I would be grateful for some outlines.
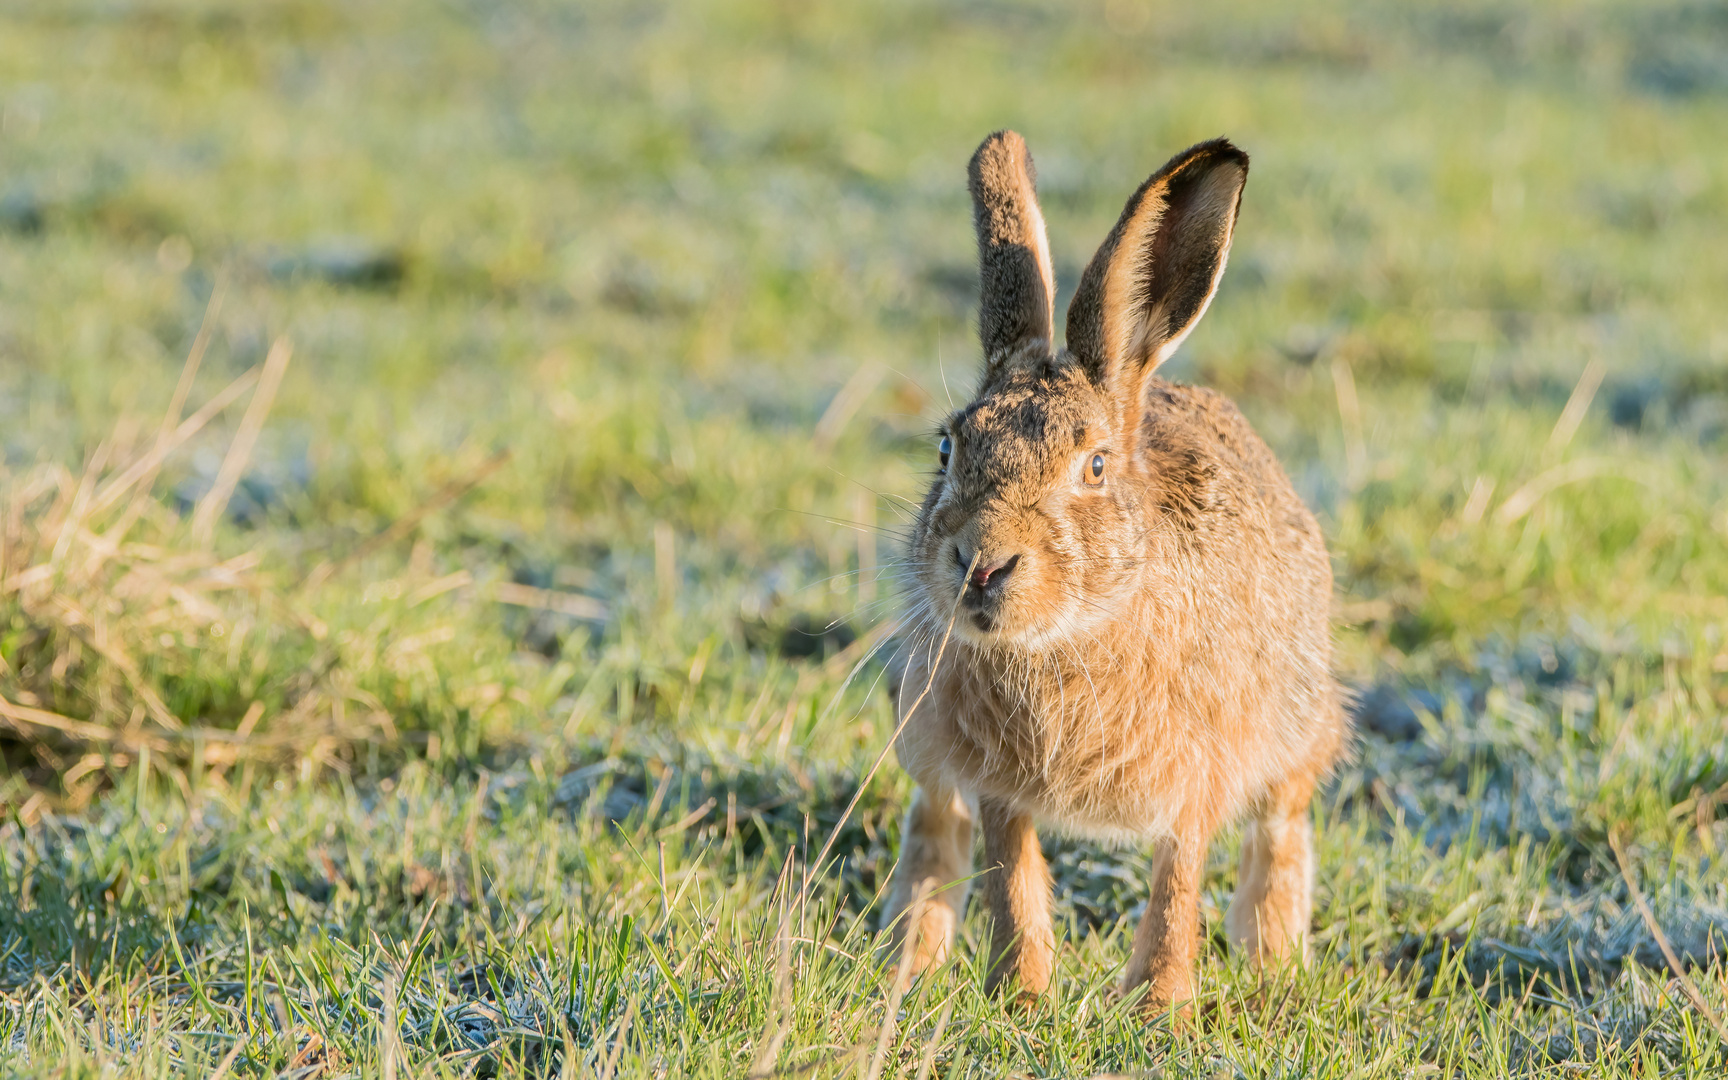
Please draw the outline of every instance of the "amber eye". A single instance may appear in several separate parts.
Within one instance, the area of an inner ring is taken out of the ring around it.
[[[1105,459],[1103,454],[1094,454],[1087,465],[1085,472],[1085,482],[1090,486],[1098,486],[1102,484],[1105,470]]]
[[[943,436],[938,445],[940,468],[941,472],[945,473],[948,467],[952,450],[952,445],[949,437]]]

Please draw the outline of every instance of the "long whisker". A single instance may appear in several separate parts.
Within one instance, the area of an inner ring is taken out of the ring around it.
[[[908,564],[895,562],[880,564],[876,567],[847,570],[813,580],[796,590],[801,593],[832,582],[868,573],[876,575],[865,580],[875,582],[904,580],[914,574],[914,569]]]
[[[908,539],[910,534],[893,525],[871,524],[840,518],[827,514],[784,507],[776,507],[776,511],[814,518],[833,525],[861,532],[870,531],[889,538],[903,542]]]
[[[806,865],[806,874],[800,898],[808,897],[808,891],[816,876],[824,872],[822,868],[839,834],[912,716],[931,690],[964,597],[966,585],[963,580],[961,588],[956,594],[949,618],[924,688],[912,705],[904,711],[898,724],[868,772],[859,784],[840,817],[836,822],[815,861]],[[981,552],[975,552],[971,563],[967,569],[967,579],[976,568]]]
[[[869,647],[854,665],[846,677],[835,691],[828,704],[818,718],[817,723],[825,721],[856,676],[887,643],[893,639],[893,634],[898,627],[893,624],[886,624],[873,632],[880,635],[878,640]]]

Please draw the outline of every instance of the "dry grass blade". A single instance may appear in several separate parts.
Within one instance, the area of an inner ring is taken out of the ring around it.
[[[779,947],[775,967],[775,992],[768,1022],[763,1033],[761,1045],[748,1074],[749,1080],[762,1080],[773,1075],[774,1066],[790,1028],[792,1001],[791,953],[793,936],[792,927],[792,909],[788,885],[791,863],[791,853],[781,873],[781,915],[777,939]]]
[[[942,1037],[954,1011],[955,995],[950,995],[943,1008],[924,1051],[915,1080],[927,1080],[933,1070],[936,1056],[940,1049]]]
[[[1681,963],[1638,886],[1635,881],[1617,828],[1609,831],[1609,842],[1630,895],[1644,923],[1655,939],[1672,972],[1685,993],[1699,1013],[1711,1024],[1724,1044],[1728,1046],[1728,1028],[1703,996]]]
[[[1621,462],[1608,458],[1580,458],[1540,473],[1509,496],[1495,513],[1496,520],[1503,525],[1513,524],[1526,515],[1550,492],[1565,485],[1602,476],[1619,476],[1623,478],[1637,480],[1637,476],[1629,473]]]
[[[235,1044],[219,1063],[217,1067],[210,1075],[209,1080],[224,1080],[234,1062],[246,1047],[245,1041],[235,1042]]]
[[[240,760],[277,764],[299,761],[341,769],[345,752],[361,741],[395,738],[394,720],[376,696],[361,687],[334,651],[306,668],[302,652],[319,639],[318,620],[286,602],[262,568],[266,557],[255,550],[221,562],[207,551],[188,548],[186,531],[172,515],[150,515],[153,534],[144,541],[118,544],[140,502],[153,503],[141,486],[154,466],[259,378],[255,371],[240,379],[105,484],[98,484],[103,459],[129,443],[125,424],[78,476],[51,462],[4,479],[0,535],[7,573],[0,577],[0,626],[8,629],[6,655],[0,663],[0,740],[17,750],[15,776],[47,797],[79,805],[93,794],[92,778],[107,766],[124,767],[147,751],[172,774],[192,763],[220,770]],[[281,699],[282,716],[268,735],[256,732],[267,706],[258,693],[237,703],[193,695],[189,724],[168,707],[173,680],[201,670],[214,647],[243,638],[262,617],[299,627],[299,634],[264,647],[292,658],[293,670],[272,671],[258,690]],[[130,490],[140,494],[123,513],[100,515]],[[262,405],[257,405],[251,426],[262,422]]]
[[[611,1080],[621,1055],[637,1010],[637,1000],[632,998],[620,1023],[615,1043],[609,1052],[600,1074],[600,1080]]]
[[[887,757],[909,720],[928,695],[940,666],[972,572],[976,569],[980,553],[976,552],[962,579],[962,585],[956,595],[948,622],[932,663],[929,676],[923,689],[910,707],[906,709],[883,749],[859,784],[827,838],[816,859],[807,865],[802,894],[807,897],[816,875],[820,873],[842,829]]]
[[[61,522],[48,564],[52,568],[58,568],[62,563],[73,539],[79,531],[98,477],[106,466],[107,459],[112,446],[112,441],[103,441],[91,456],[65,516]]]
[[[510,582],[498,582],[485,590],[491,599],[509,605],[550,611],[592,621],[604,621],[608,616],[608,608],[601,601],[578,594],[561,592]]]
[[[14,703],[0,695],[0,717],[14,725],[26,725],[19,731],[32,738],[39,738],[41,733],[30,728],[44,728],[58,732],[76,739],[94,742],[108,742],[114,739],[115,733],[106,727],[77,720],[46,710]]]
[[[195,544],[206,548],[213,542],[215,525],[225,510],[248,464],[257,439],[264,425],[292,354],[292,343],[285,337],[276,340],[267,354],[257,388],[236,432],[211,489],[198,504],[192,517],[191,532]]]
[[[384,978],[383,993],[383,1008],[381,1021],[380,1046],[381,1061],[380,1072],[382,1080],[396,1080],[398,1061],[402,1051],[399,1029],[396,980],[388,975]]]
[[[133,730],[80,720],[49,710],[21,704],[0,695],[0,721],[33,743],[45,743],[47,731],[57,733],[63,741],[75,747],[100,746],[119,751],[134,752],[147,749],[155,753],[170,754],[178,747],[202,745],[202,764],[214,766],[225,766],[245,758],[269,758],[301,742],[295,734],[282,734],[265,737],[252,734],[252,727],[264,709],[260,705],[248,710],[239,730],[204,727],[189,728],[150,736]]]
[[[165,442],[158,445],[105,486],[93,499],[87,511],[88,516],[98,514],[116,502],[148,476],[152,476],[169,454],[198,432],[257,382],[260,368],[252,368],[238,377],[174,430],[173,435]]]
[[[709,797],[705,802],[677,822],[658,830],[655,834],[656,838],[664,839],[681,833],[704,818],[719,803],[715,797]]]
[[[376,551],[410,535],[425,517],[464,495],[509,461],[512,451],[505,449],[493,454],[470,474],[446,484],[427,500],[382,531],[369,538],[347,554],[332,562],[321,564],[312,571],[303,586],[308,590],[315,589],[340,571]]]
[[[140,672],[136,662],[116,645],[102,641],[93,634],[82,633],[82,626],[69,620],[69,625],[89,647],[118,670],[143,704],[149,716],[166,730],[178,732],[185,727],[184,723],[168,709],[166,705]]]
[[[1593,358],[1583,370],[1552,432],[1545,452],[1551,457],[1558,454],[1570,443],[1600,387],[1606,373],[1606,367],[1600,358]]]
[[[179,421],[207,349],[226,291],[226,277],[218,276],[207,304],[205,311],[159,431],[157,444],[158,448],[168,440]]]
[[[161,465],[175,443],[175,433],[209,344],[226,290],[226,277],[219,274],[206,306],[205,312],[169,404],[161,422],[153,449],[147,456],[149,463],[140,475],[134,497],[125,514],[108,532],[108,537],[116,542],[126,535],[147,506],[150,493]]]
[[[913,961],[916,953],[923,911],[928,897],[928,882],[920,885],[906,916],[910,929],[903,943],[894,981],[889,996],[883,1021],[874,1052],[865,1075],[865,1080],[879,1080],[886,1057],[896,1034],[898,1010],[911,981]]]
[[[859,367],[836,394],[820,418],[813,432],[812,444],[821,453],[831,449],[850,421],[880,383],[887,370],[883,365],[871,362]]]

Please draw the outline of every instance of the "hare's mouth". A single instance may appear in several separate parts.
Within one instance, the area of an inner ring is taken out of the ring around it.
[[[1000,593],[990,594],[974,599],[969,588],[967,596],[962,600],[962,609],[957,620],[957,628],[962,630],[967,637],[997,639],[1012,636],[1007,627],[1008,622],[1005,602]]]
[[[999,603],[988,609],[978,610],[963,610],[955,621],[954,630],[956,637],[970,641],[974,646],[992,649],[1005,648],[1017,650],[1038,649],[1047,644],[1051,628],[1035,620],[1028,620],[1005,604]]]

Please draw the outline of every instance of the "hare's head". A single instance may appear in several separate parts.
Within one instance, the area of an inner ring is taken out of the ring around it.
[[[1147,540],[1156,523],[1146,495],[1161,480],[1136,452],[1149,375],[1180,343],[1205,312],[1222,274],[1249,162],[1246,155],[1222,139],[1181,152],[1140,187],[1084,272],[1068,312],[1066,348],[1057,349],[1053,334],[1054,279],[1028,151],[1018,134],[999,131],[981,145],[968,168],[982,268],[980,328],[985,364],[978,395],[942,423],[937,450],[939,470],[912,534],[913,600],[929,622],[944,625],[956,596],[962,597],[955,632],[979,645],[1037,649],[1089,631],[1141,585]]]

